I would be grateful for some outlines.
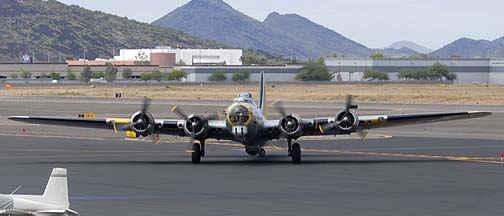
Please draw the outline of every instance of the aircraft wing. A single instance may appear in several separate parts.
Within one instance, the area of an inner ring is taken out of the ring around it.
[[[359,129],[369,129],[387,127],[399,126],[419,124],[445,121],[465,119],[478,118],[484,117],[488,116],[492,114],[491,112],[471,111],[469,112],[458,112],[438,113],[416,114],[387,115],[379,115],[359,116]]]
[[[131,120],[128,118],[86,118],[64,117],[49,117],[27,116],[13,116],[7,118],[14,121],[29,123],[34,124],[52,125],[59,126],[63,126],[78,127],[100,129],[106,129],[118,131],[124,131],[128,130],[127,125],[131,124]],[[185,122],[184,120],[172,119],[156,119],[155,133],[170,135],[176,135],[181,136],[185,135],[183,130],[180,126]]]
[[[390,127],[410,125],[446,121],[465,119],[478,118],[488,116],[493,113],[488,112],[473,111],[469,112],[455,112],[437,113],[415,114],[387,115],[367,115],[359,116],[354,129],[349,131],[342,131],[335,127],[329,126],[334,123],[336,117],[314,118],[304,118],[300,119],[302,123],[302,133],[295,135],[295,136],[311,136],[330,135],[347,134],[362,130],[372,129],[377,128]],[[265,125],[268,130],[273,132],[267,133],[271,139],[276,139],[286,137],[281,131],[281,120],[268,120]]]
[[[12,215],[13,216],[27,216],[34,215],[33,213],[17,210],[11,209],[7,209],[9,210],[0,210],[0,215],[4,215],[8,216]]]

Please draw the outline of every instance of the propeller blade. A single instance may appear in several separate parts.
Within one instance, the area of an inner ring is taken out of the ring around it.
[[[358,131],[357,134],[361,139],[365,141],[365,139],[366,141],[369,134],[368,131],[362,130],[360,131]]]
[[[141,111],[143,113],[149,112],[148,111],[152,101],[152,99],[147,97],[144,97],[142,104]]]
[[[171,111],[176,114],[182,118],[187,121],[189,121],[188,115],[184,112],[177,106],[174,106]]]
[[[273,103],[272,106],[276,111],[278,113],[283,117],[287,116],[288,115],[286,110],[282,102],[281,101],[277,101]]]

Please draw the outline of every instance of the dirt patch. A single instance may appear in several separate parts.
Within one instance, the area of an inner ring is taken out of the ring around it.
[[[397,84],[375,85],[325,85],[303,84],[299,85],[287,84],[268,85],[268,100],[299,101],[343,101],[346,94],[353,94],[359,102],[395,103],[418,104],[477,104],[504,105],[504,85],[492,85],[488,86],[474,85],[450,85],[446,86],[429,84],[415,85]],[[257,97],[258,89],[257,84],[245,84],[243,85],[210,85],[206,86],[194,85],[182,85],[169,88],[165,86],[127,86],[105,85],[92,88],[88,85],[48,86],[15,86],[10,90],[3,87],[0,91],[0,96],[47,96],[70,97],[100,97],[109,98],[114,97],[116,92],[121,92],[123,98],[138,98],[146,96],[159,99],[177,99],[232,100],[239,92],[250,92]]]

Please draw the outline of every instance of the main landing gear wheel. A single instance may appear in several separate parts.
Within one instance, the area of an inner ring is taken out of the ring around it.
[[[301,148],[299,144],[298,143],[294,143],[292,146],[292,161],[294,164],[298,164],[301,163]]]
[[[192,151],[193,149],[192,154],[192,163],[195,164],[199,164],[201,160],[202,153],[200,144],[196,143],[194,145],[193,143]]]
[[[266,152],[264,148],[260,148],[259,152],[259,156],[261,157],[265,157],[266,156]]]

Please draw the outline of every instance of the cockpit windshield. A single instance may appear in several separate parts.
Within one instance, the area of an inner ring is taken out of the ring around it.
[[[252,117],[252,114],[251,114],[249,109],[245,106],[243,105],[237,104],[232,106],[231,106],[228,111],[228,118],[231,124],[235,126],[247,126],[247,124],[249,124]]]
[[[251,93],[240,93],[237,98],[234,99],[234,102],[237,103],[246,103],[254,105],[256,105],[254,101]]]

